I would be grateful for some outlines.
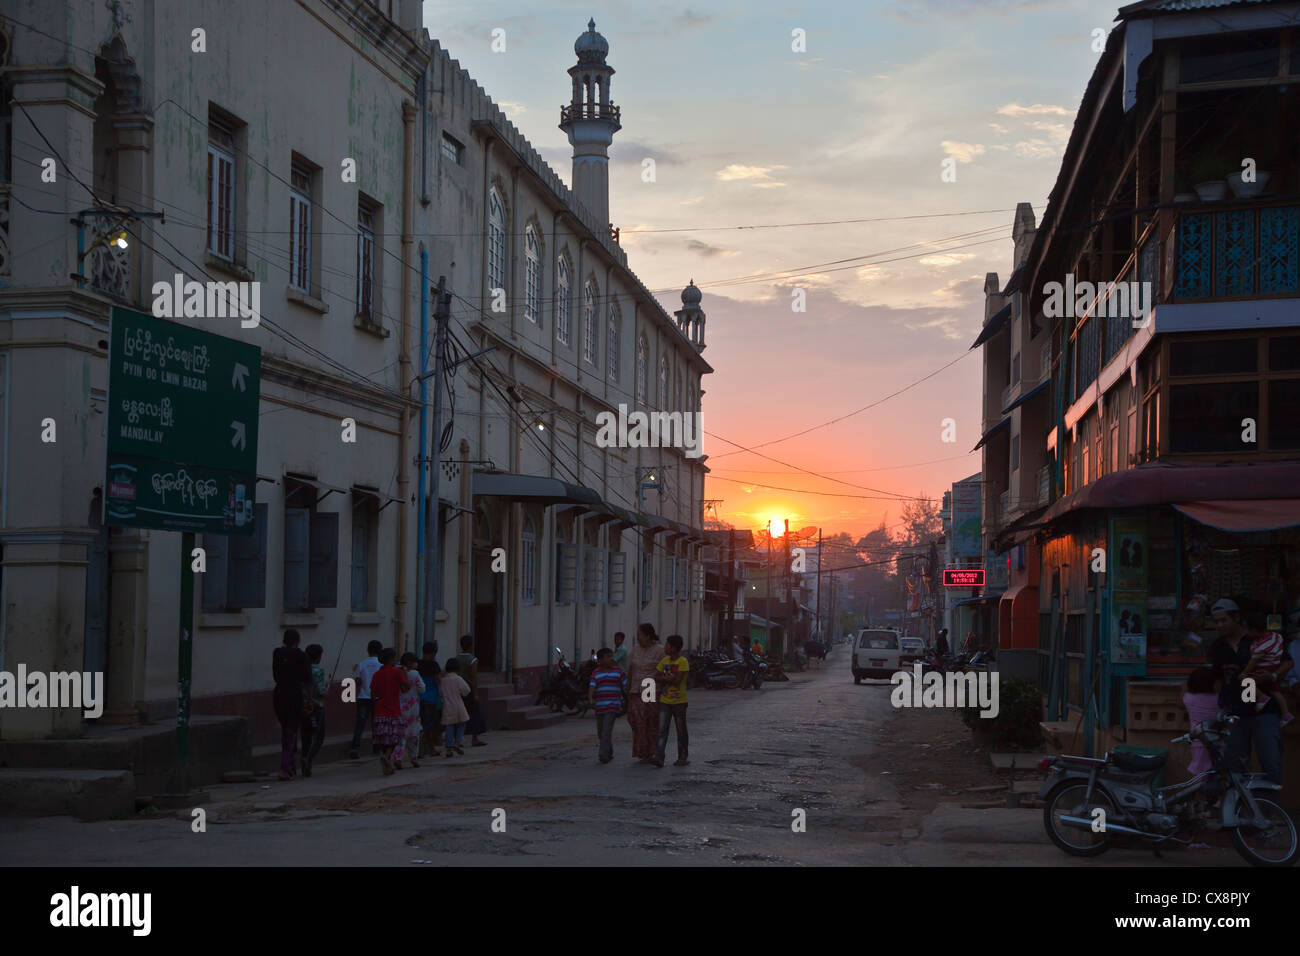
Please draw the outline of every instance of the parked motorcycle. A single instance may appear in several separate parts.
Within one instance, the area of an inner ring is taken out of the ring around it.
[[[752,688],[756,690],[761,688],[768,666],[766,662],[762,657],[751,652],[746,654],[745,666],[741,674],[740,688],[745,689]]]
[[[562,710],[569,715],[584,714],[589,706],[587,690],[589,683],[590,669],[585,680],[568,662],[561,650],[557,647],[558,660],[546,684],[538,695],[535,702],[536,706],[549,706],[552,712],[558,712]],[[589,666],[584,663],[584,670]]]
[[[1043,759],[1039,768],[1049,771],[1039,795],[1044,802],[1044,825],[1051,840],[1066,853],[1077,856],[1097,856],[1119,841],[1147,841],[1157,849],[1164,844],[1189,845],[1195,832],[1210,828],[1217,817],[1222,829],[1229,831],[1235,848],[1252,865],[1277,867],[1293,865],[1300,856],[1300,838],[1295,825],[1279,801],[1280,786],[1258,775],[1233,769],[1227,754],[1226,737],[1239,718],[1221,713],[1217,718],[1203,722],[1170,743],[1198,741],[1206,747],[1213,767],[1181,784],[1158,788],[1153,786],[1154,778],[1167,761],[1167,756],[1108,752],[1099,758],[1060,755]]]
[[[690,659],[693,680],[706,689],[733,688],[741,686],[742,676],[745,667],[743,663],[733,659],[720,650],[693,655]]]

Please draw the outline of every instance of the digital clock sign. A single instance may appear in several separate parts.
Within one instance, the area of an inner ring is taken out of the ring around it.
[[[974,569],[944,569],[942,573],[942,585],[952,587],[985,587],[985,570],[981,568]]]

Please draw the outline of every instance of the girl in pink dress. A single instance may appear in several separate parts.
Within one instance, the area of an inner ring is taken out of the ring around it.
[[[401,669],[406,673],[407,687],[400,693],[400,715],[403,726],[403,735],[394,752],[394,769],[401,769],[403,759],[409,748],[411,754],[410,765],[414,767],[420,767],[417,759],[419,753],[418,744],[420,732],[420,716],[419,695],[425,691],[425,685],[417,668],[418,659],[414,653],[408,652],[401,657]]]
[[[1214,718],[1218,714],[1220,707],[1215,689],[1215,678],[1212,669],[1202,667],[1192,671],[1188,678],[1183,700],[1190,722],[1193,727],[1202,722]],[[1203,744],[1194,740],[1191,744],[1192,759],[1188,769],[1192,777],[1207,771],[1213,768],[1208,752]]]

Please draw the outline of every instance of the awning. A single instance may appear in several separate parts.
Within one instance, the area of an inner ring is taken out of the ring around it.
[[[1004,415],[1045,391],[1050,383],[1050,377],[1022,394],[1001,411]]]
[[[1025,274],[1025,267],[1022,266],[1015,269],[1009,278],[1007,283],[1001,293],[1004,297],[1020,290]]]
[[[1300,525],[1300,498],[1284,499],[1252,499],[1199,501],[1177,504],[1173,506],[1197,522],[1219,529],[1242,532],[1265,531]]]
[[[972,450],[972,452],[979,449],[1002,428],[1009,427],[1011,417],[1007,416],[987,430],[981,437],[979,441]]]
[[[1044,524],[1078,510],[1089,509],[1130,508],[1154,505],[1219,501],[1292,501],[1300,483],[1300,460],[1265,462],[1237,462],[1221,464],[1154,462],[1104,476],[1052,504],[1043,517]]]
[[[308,486],[322,493],[314,499],[318,503],[332,493],[348,494],[349,490],[341,487],[330,485],[315,478],[293,474],[285,474],[286,482],[291,481],[301,486]],[[288,496],[296,493],[297,489],[288,491]]]
[[[380,512],[390,504],[403,500],[384,493],[379,492],[377,488],[365,486],[353,485],[351,491],[354,496],[365,498],[370,498],[380,503],[378,509]]]
[[[1006,324],[1011,312],[1011,307],[1009,303],[990,318],[971,347],[971,349],[978,347],[1002,329]]]
[[[475,472],[472,476],[471,488],[473,496],[490,496],[506,498],[510,500],[549,504],[565,503],[594,506],[601,506],[603,502],[598,493],[587,487],[573,484],[549,477],[507,473]]]
[[[969,604],[991,602],[1000,600],[1003,592],[998,592],[993,594],[959,600],[952,603],[948,606],[953,607]]]
[[[1004,649],[1036,649],[1038,645],[1038,620],[1039,610],[1038,587],[1020,583],[1010,588],[1002,595],[999,607],[1000,627],[1000,647]]]

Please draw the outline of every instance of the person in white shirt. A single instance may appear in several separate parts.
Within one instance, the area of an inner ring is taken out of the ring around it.
[[[353,673],[356,680],[357,695],[354,730],[350,753],[350,759],[359,759],[361,736],[366,725],[372,723],[373,713],[373,704],[370,692],[371,679],[381,666],[378,656],[383,649],[381,642],[372,639],[367,646],[368,657],[357,664]],[[376,754],[380,750],[372,745],[372,749]]]

